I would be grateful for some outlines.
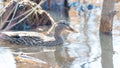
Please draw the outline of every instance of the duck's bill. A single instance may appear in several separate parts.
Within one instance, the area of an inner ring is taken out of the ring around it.
[[[77,33],[77,31],[71,27],[69,27],[68,30],[69,31],[76,33]]]

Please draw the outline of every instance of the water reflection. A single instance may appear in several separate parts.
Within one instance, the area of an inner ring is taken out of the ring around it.
[[[82,18],[81,20],[80,18],[80,22],[76,21],[77,16],[71,12],[70,14],[72,14],[75,16],[70,16],[72,20],[71,19],[71,24],[73,24],[75,29],[78,30],[79,33],[72,33],[68,34],[67,40],[65,44],[64,45],[60,45],[53,47],[24,47],[7,43],[5,42],[0,43],[0,44],[4,43],[5,47],[11,47],[12,51],[15,55],[19,55],[19,53],[23,52],[26,56],[23,57],[29,56],[30,57],[36,58],[31,60],[33,60],[36,62],[41,60],[47,63],[42,65],[43,68],[79,68],[113,68],[113,62],[115,68],[119,68],[120,67],[119,63],[120,59],[119,57],[120,57],[120,37],[119,38],[120,34],[119,29],[115,29],[115,27],[119,27],[120,26],[119,21],[115,22],[114,22],[113,26],[114,30],[113,29],[114,33],[112,38],[112,35],[108,35],[100,33],[99,35],[98,31],[99,33],[99,18],[101,9],[96,9],[90,14],[93,14],[93,16],[91,16],[88,22],[84,23]],[[22,62],[17,64],[18,68],[40,68],[40,65],[42,64],[35,65],[31,63],[22,63]],[[114,51],[116,51],[115,55],[113,57],[113,44],[114,46]],[[53,11],[53,16],[56,17],[56,13],[55,15]],[[0,52],[4,51],[4,53],[7,51],[2,50]],[[58,16],[60,15],[59,13]],[[114,58],[114,63],[113,61]],[[51,13],[52,15],[52,12]],[[96,12],[98,13],[95,13]]]
[[[16,68],[16,63],[12,54],[10,50],[7,48],[0,47],[0,67],[3,68]]]
[[[108,34],[100,33],[100,41],[102,54],[101,57],[102,68],[113,68],[113,39],[111,34]]]
[[[69,16],[68,9],[69,11],[68,2],[67,0],[49,0],[47,1],[42,4],[42,7],[45,11],[46,9],[48,13],[49,12],[52,17],[52,19],[53,17],[55,21],[64,20],[70,21],[69,20]]]

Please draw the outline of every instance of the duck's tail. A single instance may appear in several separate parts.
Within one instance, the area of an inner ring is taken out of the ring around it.
[[[10,36],[7,35],[3,33],[0,33],[0,39],[3,40],[8,40],[9,39],[10,41]]]
[[[12,37],[7,35],[3,33],[0,33],[0,40],[3,41],[9,41],[9,42],[13,41]]]

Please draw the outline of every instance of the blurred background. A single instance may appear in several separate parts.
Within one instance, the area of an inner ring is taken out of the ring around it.
[[[102,33],[102,25],[100,29],[100,25],[102,21],[103,16],[106,15],[103,13],[107,10],[110,12],[116,10],[116,11],[120,11],[120,0],[113,0],[114,2],[107,0],[106,1],[102,0],[45,0],[45,2],[40,5],[42,9],[46,11],[56,22],[60,20],[65,20],[69,22],[72,26],[74,29],[78,31],[78,33],[65,33],[65,42],[63,45],[51,47],[42,47],[44,48],[38,47],[27,47],[10,44],[6,42],[0,42],[0,58],[0,66],[2,65],[1,63],[11,63],[15,66],[11,66],[10,68],[55,68],[102,68],[120,68],[119,61],[120,63],[120,30],[120,13],[118,12],[115,16],[111,18],[112,17],[108,15],[109,18],[107,20],[112,23],[112,27],[110,28],[112,35],[110,34],[104,34],[104,30]],[[9,4],[10,0],[0,0],[0,8],[1,10]],[[38,4],[43,0],[32,0],[30,1]],[[17,27],[9,30],[19,30],[18,26],[16,26]],[[109,6],[111,11],[108,10],[110,9],[103,10],[105,7],[108,8]],[[23,26],[25,24],[19,25],[21,28],[21,26],[25,27],[27,26]],[[6,53],[6,49],[3,49],[3,47],[7,47],[7,51]],[[8,56],[2,57],[6,54],[8,54]],[[8,57],[10,60],[5,61]],[[104,4],[108,5],[106,6],[102,5]],[[25,29],[20,29],[23,30],[27,30]],[[13,57],[14,58],[9,58],[9,57]],[[5,68],[9,68],[7,67],[2,67]],[[110,31],[106,32],[109,33],[109,32]],[[110,20],[113,19],[112,21]]]

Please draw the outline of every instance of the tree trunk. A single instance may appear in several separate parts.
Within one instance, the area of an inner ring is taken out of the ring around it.
[[[113,14],[113,12],[115,0],[104,0],[103,5],[102,13],[101,18],[100,31],[100,32],[107,33],[111,33],[112,29],[113,18],[115,14]]]
[[[112,27],[114,15],[116,15],[117,11],[113,11],[115,2],[115,0],[104,0],[103,5],[102,13],[101,17],[100,30],[100,37],[101,51],[102,51],[101,54],[102,52],[101,58],[102,68],[113,68],[113,45],[111,44],[113,44],[112,40],[113,42],[112,33]]]

